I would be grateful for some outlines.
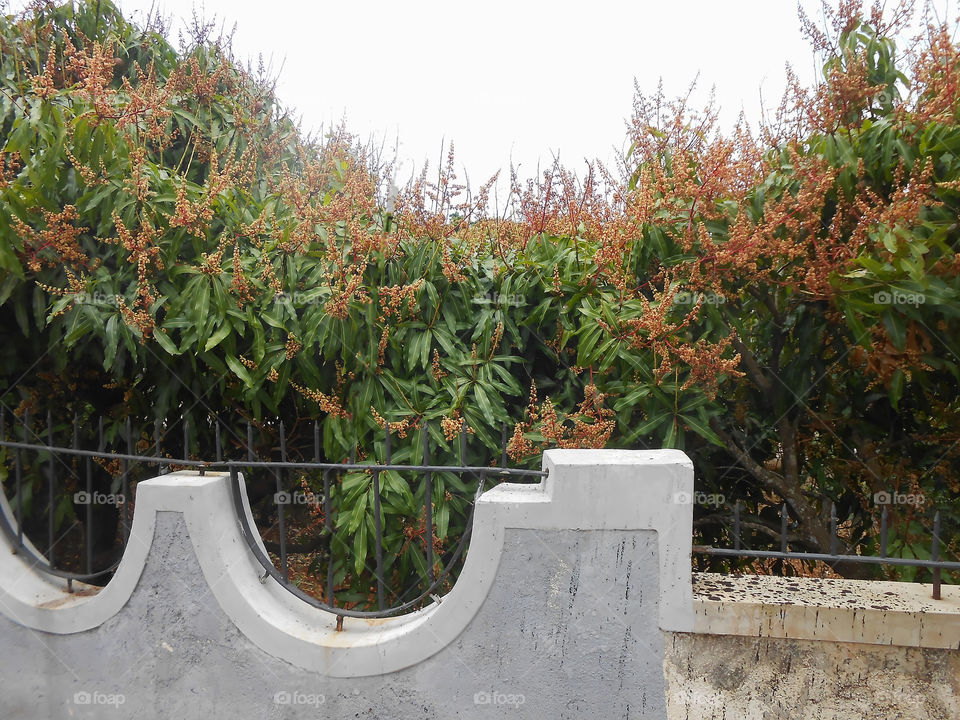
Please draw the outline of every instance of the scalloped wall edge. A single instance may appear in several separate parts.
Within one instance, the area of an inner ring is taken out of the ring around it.
[[[506,529],[573,530],[655,530],[659,555],[658,626],[663,631],[693,632],[694,618],[691,576],[692,506],[676,499],[693,491],[692,461],[680,451],[550,450],[543,455],[543,467],[550,474],[537,485],[502,484],[481,495],[475,513],[473,532],[464,567],[452,590],[440,602],[400,617],[380,619],[344,618],[342,631],[336,631],[336,616],[301,601],[271,578],[261,581],[262,569],[244,541],[233,507],[228,473],[178,472],[143,481],[137,487],[134,517],[125,554],[111,582],[95,595],[76,582],[73,593],[66,593],[66,583],[35,571],[16,554],[7,537],[0,537],[0,613],[28,628],[56,634],[79,633],[98,627],[123,609],[139,582],[153,541],[157,512],[182,513],[204,578],[221,609],[249,640],[266,652],[299,667],[334,677],[359,677],[393,672],[421,662],[456,640],[484,603],[500,564]],[[245,512],[253,525],[244,493]]]

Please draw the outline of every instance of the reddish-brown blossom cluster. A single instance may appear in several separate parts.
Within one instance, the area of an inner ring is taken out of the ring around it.
[[[881,384],[888,388],[897,370],[902,370],[909,380],[912,371],[932,369],[922,359],[925,355],[929,355],[933,348],[933,342],[929,334],[917,322],[912,322],[907,326],[905,346],[902,350],[898,349],[883,326],[878,326],[873,329],[871,346],[869,351],[858,345],[851,350],[850,357],[851,365],[855,368],[865,368],[872,380],[869,388]]]
[[[5,189],[22,168],[22,160],[19,153],[15,152],[11,153],[5,152],[0,152],[0,190]]]
[[[302,343],[297,339],[295,335],[291,333],[288,336],[285,346],[285,356],[287,360],[292,360],[295,356],[303,347]]]
[[[536,384],[531,385],[527,419],[516,424],[512,437],[507,446],[507,453],[512,459],[517,460],[539,453],[550,447],[599,449],[605,447],[616,427],[615,412],[604,405],[607,396],[591,382],[584,387],[584,398],[576,411],[565,418],[561,418],[549,397],[537,408]],[[542,444],[535,444],[525,434],[535,430],[543,439]]]
[[[358,266],[347,266],[337,273],[335,278],[330,278],[330,285],[333,292],[324,307],[325,313],[339,320],[347,317],[351,300],[363,304],[369,302],[369,295],[364,276],[366,261]]]
[[[462,418],[459,410],[455,410],[450,417],[444,416],[441,420],[441,427],[445,437],[449,441],[456,439],[462,432],[464,425],[464,419]],[[468,433],[472,430],[468,428]]]
[[[78,215],[75,205],[67,205],[59,212],[42,211],[45,228],[41,230],[35,230],[27,225],[14,214],[11,219],[12,224],[23,245],[21,256],[31,271],[37,272],[43,267],[58,267],[64,264],[75,265],[85,269],[90,268],[90,261],[79,240],[89,229],[75,226]]]
[[[380,313],[379,321],[384,324],[388,318],[399,318],[404,311],[413,312],[417,309],[417,294],[424,284],[422,277],[409,285],[384,286],[377,289],[380,305]]]
[[[431,369],[431,375],[438,382],[449,374],[442,368],[438,350],[434,347]]]
[[[372,405],[370,408],[372,418],[377,425],[384,429],[388,428],[392,434],[402,439],[407,437],[408,433],[419,426],[415,418],[405,418],[399,421],[387,422]]]
[[[303,395],[317,404],[321,411],[335,417],[340,417],[347,418],[351,415],[343,408],[338,399],[322,392],[301,386],[291,381],[291,385],[295,390]]]

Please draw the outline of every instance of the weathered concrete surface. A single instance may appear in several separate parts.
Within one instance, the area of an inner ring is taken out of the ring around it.
[[[335,678],[308,671],[269,655],[247,639],[220,608],[203,577],[180,512],[159,512],[153,541],[142,576],[123,610],[95,629],[59,636],[23,627],[0,616],[0,715],[6,720],[153,718],[495,718],[665,718],[666,708],[662,659],[664,634],[658,629],[658,556],[654,531],[605,530],[597,531],[507,529],[502,560],[485,603],[457,640],[425,661],[401,671],[361,678]]]
[[[943,585],[941,599],[933,600],[931,585],[918,583],[838,579],[744,575],[734,576],[695,572],[693,581],[695,622],[694,629],[697,633],[784,638],[960,650],[960,585]]]
[[[678,633],[668,633],[665,668],[668,685],[668,719],[675,720],[955,720],[960,719],[960,652],[953,650],[901,647],[778,638]]]

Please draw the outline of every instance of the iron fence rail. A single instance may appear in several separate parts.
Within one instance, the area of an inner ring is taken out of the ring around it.
[[[960,562],[940,560],[941,530],[941,516],[938,510],[934,516],[931,537],[930,559],[895,557],[888,555],[888,526],[889,518],[888,507],[884,505],[881,512],[880,556],[868,555],[844,554],[839,552],[838,517],[835,503],[831,502],[830,543],[830,553],[791,551],[788,529],[789,519],[787,504],[783,503],[780,509],[780,551],[756,550],[742,547],[741,501],[736,501],[733,510],[734,521],[731,529],[734,548],[718,548],[707,545],[694,545],[692,549],[694,554],[741,559],[773,559],[824,562],[829,564],[850,563],[897,566],[920,567],[932,570],[932,598],[941,599],[942,570],[960,571]]]
[[[500,466],[479,466],[466,464],[467,434],[465,426],[459,435],[460,465],[436,465],[430,463],[429,424],[425,422],[423,430],[422,464],[392,464],[391,437],[389,425],[384,430],[384,463],[378,463],[338,463],[320,462],[319,426],[314,425],[314,461],[287,461],[286,434],[280,425],[280,439],[281,461],[229,461],[225,464],[231,474],[234,502],[243,533],[252,552],[264,568],[263,580],[270,576],[307,603],[334,613],[341,617],[383,617],[397,614],[415,607],[434,594],[448,578],[465,551],[471,533],[474,507],[487,479],[493,476],[500,478],[540,479],[546,476],[546,471],[507,467],[507,426],[502,425]],[[278,495],[284,486],[283,470],[323,470],[324,534],[331,545],[335,538],[330,497],[331,473],[363,472],[371,474],[374,522],[374,565],[372,569],[376,582],[377,610],[358,610],[335,606],[333,552],[328,552],[324,597],[331,601],[324,602],[304,592],[289,580],[285,527],[285,505],[278,502],[279,552],[280,568],[263,552],[257,541],[259,535],[250,527],[242,505],[240,472],[241,468],[273,470]],[[430,529],[424,542],[426,561],[427,587],[414,599],[387,607],[385,598],[386,590],[380,477],[386,471],[423,473],[424,479],[424,504],[425,527]],[[444,472],[476,477],[477,486],[462,533],[453,552],[439,574],[436,573],[432,538],[433,518],[433,475]]]
[[[65,457],[85,461],[78,482],[90,496],[93,492],[93,461],[119,462],[124,502],[120,513],[123,547],[128,540],[132,517],[130,511],[131,468],[136,465],[156,468],[157,474],[164,474],[174,467],[195,468],[201,473],[220,468],[230,473],[231,493],[238,522],[252,553],[263,567],[262,581],[271,576],[289,591],[311,605],[336,613],[340,617],[383,617],[410,610],[438,592],[464,554],[471,532],[474,506],[488,478],[534,480],[547,476],[545,471],[507,467],[507,425],[502,428],[500,466],[467,465],[467,428],[459,436],[460,465],[430,464],[429,425],[423,427],[422,463],[392,463],[390,427],[384,431],[385,463],[355,462],[355,452],[347,463],[322,462],[319,425],[313,425],[314,460],[289,460],[285,424],[278,422],[281,460],[259,459],[253,451],[253,427],[246,423],[246,460],[223,460],[219,420],[215,425],[216,459],[210,461],[187,458],[162,457],[159,425],[154,428],[154,456],[135,453],[130,420],[125,421],[123,434],[127,452],[106,451],[104,445],[102,420],[99,427],[100,450],[90,450],[79,448],[78,423],[74,420],[73,447],[55,446],[52,419],[47,416],[46,443],[7,439],[7,420],[0,410],[0,447],[13,453],[14,497],[12,519],[0,512],[0,526],[15,548],[36,570],[65,579],[72,592],[72,581],[87,581],[114,572],[120,560],[94,571],[92,555],[92,503],[86,504],[84,572],[67,571],[56,565],[57,462],[74,475],[78,475]],[[332,476],[350,472],[363,472],[371,474],[374,517],[374,566],[371,570],[376,580],[376,610],[360,610],[336,606],[333,552],[327,552],[324,602],[302,591],[289,577],[285,503],[278,500],[287,485],[285,475],[293,471],[323,472],[324,539],[330,548],[336,539],[331,499]],[[451,473],[477,481],[461,537],[438,574],[435,570],[432,533],[427,533],[424,544],[427,572],[427,588],[412,599],[387,607],[380,477],[387,471],[416,473],[423,476],[425,526],[433,528],[434,474]],[[266,471],[275,477],[279,568],[261,548],[262,535],[250,523],[243,503],[244,485],[255,471]],[[22,453],[36,453],[47,481],[47,544],[45,554],[38,554],[24,536],[24,495]],[[27,439],[33,434],[28,416],[23,417],[21,435]],[[184,455],[189,445],[189,423],[184,419]]]
[[[280,460],[261,459],[254,453],[253,426],[246,422],[246,460],[224,460],[220,420],[214,417],[215,461],[189,458],[190,420],[183,418],[183,458],[162,456],[160,422],[154,424],[152,456],[135,453],[130,419],[125,420],[121,440],[127,452],[106,451],[102,419],[98,427],[98,450],[80,448],[78,420],[74,420],[71,447],[55,445],[52,418],[47,413],[45,442],[29,442],[32,433],[29,414],[20,419],[22,440],[7,439],[6,415],[0,410],[0,446],[13,454],[12,465],[15,499],[10,517],[0,511],[0,527],[16,549],[35,569],[66,580],[70,590],[74,581],[86,581],[112,573],[120,563],[119,559],[96,571],[92,559],[93,505],[89,501],[85,507],[83,573],[57,567],[56,510],[58,491],[57,473],[58,463],[77,476],[77,471],[63,459],[72,458],[82,463],[83,486],[88,495],[93,493],[93,461],[119,462],[119,482],[124,498],[119,521],[124,547],[128,539],[132,517],[129,503],[133,466],[155,467],[157,474],[164,474],[174,467],[224,470],[230,473],[232,497],[240,528],[253,555],[263,567],[262,581],[270,576],[306,603],[346,617],[384,617],[412,609],[436,594],[463,556],[471,533],[475,503],[488,479],[540,480],[547,472],[507,467],[507,425],[502,426],[499,466],[467,465],[467,435],[465,427],[459,437],[460,465],[431,464],[429,427],[425,422],[420,463],[393,463],[389,425],[383,433],[383,463],[356,462],[355,451],[348,462],[334,463],[321,460],[320,425],[313,423],[313,460],[290,460],[284,423],[278,422]],[[423,549],[426,560],[426,588],[411,600],[403,600],[388,607],[386,593],[381,475],[387,471],[422,474],[424,489],[423,509],[426,528],[433,528],[434,475],[445,472],[477,481],[462,534],[438,574],[431,533],[427,533]],[[363,472],[371,475],[374,526],[374,552],[372,572],[376,583],[376,610],[361,610],[336,606],[332,544],[338,539],[334,526],[331,486],[335,476],[350,472]],[[933,598],[941,597],[941,571],[960,571],[960,562],[941,559],[941,513],[934,515],[929,559],[888,556],[888,506],[882,508],[878,556],[841,553],[836,504],[831,505],[830,553],[790,550],[789,517],[786,502],[780,509],[780,551],[743,548],[742,502],[733,506],[732,549],[694,544],[693,554],[735,559],[774,559],[929,568],[933,578]],[[286,488],[286,474],[296,471],[322,472],[324,512],[322,538],[328,547],[323,601],[304,592],[290,580],[286,504],[277,500]],[[272,473],[276,491],[279,569],[261,547],[262,535],[249,522],[243,503],[244,484],[257,471]],[[46,553],[40,554],[24,536],[24,453],[35,453],[46,482]]]

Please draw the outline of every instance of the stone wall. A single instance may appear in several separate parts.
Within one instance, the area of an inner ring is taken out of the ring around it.
[[[960,587],[943,585],[941,600],[933,600],[931,585],[853,580],[698,574],[694,578],[695,633],[670,633],[666,641],[665,672],[668,684],[668,717],[672,720],[955,720],[960,719]]]
[[[668,682],[668,717],[672,720],[955,720],[960,717],[960,651],[950,650],[763,637],[675,633],[666,640],[666,674]]]

